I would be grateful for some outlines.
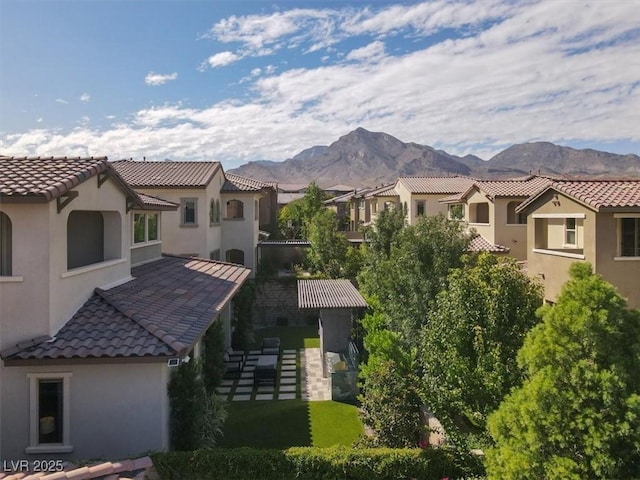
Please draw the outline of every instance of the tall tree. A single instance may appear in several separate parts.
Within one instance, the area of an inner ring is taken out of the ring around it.
[[[531,281],[512,259],[501,259],[489,254],[482,254],[473,262],[449,274],[447,288],[440,293],[423,330],[420,360],[423,370],[426,403],[442,424],[450,437],[461,441],[467,432],[486,436],[486,418],[499,404],[512,387],[520,384],[522,376],[516,362],[517,353],[522,346],[526,334],[537,322],[536,311],[542,303],[542,290],[540,285]]]
[[[314,269],[330,278],[338,278],[342,276],[348,249],[350,248],[348,241],[344,235],[337,231],[337,220],[335,212],[327,209],[320,209],[313,217],[307,226],[307,238],[310,243],[310,247],[307,252],[307,259]]]
[[[507,396],[496,412],[489,417],[488,426],[497,446],[487,454],[487,466],[490,477],[503,479],[554,478],[572,479],[595,478],[640,478],[640,337],[640,311],[626,309],[626,303],[611,285],[592,273],[590,264],[576,263],[570,268],[570,279],[563,288],[554,306],[545,306],[540,311],[543,321],[528,334],[517,359],[526,372],[524,384]]]
[[[303,198],[294,201],[285,206],[280,210],[278,218],[279,226],[282,234],[287,238],[307,238],[309,225],[316,214],[326,208],[323,203],[327,196],[313,181],[307,188],[307,190]]]

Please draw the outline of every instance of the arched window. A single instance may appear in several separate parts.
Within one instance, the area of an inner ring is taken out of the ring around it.
[[[244,210],[243,212],[244,207],[243,202],[238,200],[229,200],[226,205],[227,205],[226,218],[237,219],[244,218]]]
[[[226,261],[230,263],[236,263],[234,264],[244,265],[244,253],[242,250],[236,249],[231,249],[226,251]]]
[[[0,276],[12,276],[12,223],[9,217],[4,213],[0,211]]]

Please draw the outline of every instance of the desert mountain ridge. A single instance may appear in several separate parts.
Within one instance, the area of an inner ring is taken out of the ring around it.
[[[264,181],[275,181],[281,183],[309,183],[313,181],[324,188],[338,183],[359,186],[373,186],[392,183],[400,176],[440,176],[465,175],[481,178],[493,178],[516,177],[532,173],[559,176],[602,177],[629,177],[640,178],[640,156],[633,154],[621,155],[590,149],[576,149],[547,142],[532,142],[514,145],[485,161],[474,155],[460,157],[432,147],[411,142],[406,143],[384,132],[371,132],[363,128],[359,128],[343,136],[328,146],[313,146],[303,150],[291,158],[281,162],[269,161],[252,161],[228,172]]]

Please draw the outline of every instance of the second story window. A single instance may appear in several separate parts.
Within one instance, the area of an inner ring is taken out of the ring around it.
[[[237,200],[229,200],[226,204],[226,219],[240,219],[244,218],[244,205],[242,201]]]
[[[6,213],[0,212],[0,276],[12,276],[12,222]]]
[[[191,198],[182,198],[181,201],[181,226],[197,226],[197,199]]]
[[[454,220],[463,220],[464,218],[464,206],[461,204],[451,204],[448,208],[449,215],[449,219]]]
[[[626,257],[640,257],[640,218],[620,218],[621,248],[621,256]]]
[[[210,225],[215,225],[219,223],[220,221],[220,204],[218,199],[214,200],[215,199],[211,199],[210,203],[209,214]]]
[[[576,228],[576,218],[565,218],[565,245],[570,246],[576,246],[577,231]]]
[[[517,213],[515,209],[519,206],[520,202],[516,201],[512,201],[507,204],[507,224],[512,225],[526,225],[526,216],[522,213]]]
[[[416,216],[424,216],[425,214],[425,200],[416,200]]]
[[[133,220],[133,243],[136,244],[157,241],[159,238],[159,215],[156,213],[135,213]]]

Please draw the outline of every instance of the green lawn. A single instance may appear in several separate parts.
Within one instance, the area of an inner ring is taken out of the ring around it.
[[[312,446],[325,447],[338,444],[349,446],[364,431],[358,415],[356,406],[332,401],[307,402],[300,400],[286,400],[284,401],[269,401],[231,402],[227,405],[229,414],[224,431],[224,436],[220,443],[221,447],[233,448],[246,446],[250,447],[283,449],[294,446]]]
[[[283,349],[318,348],[320,347],[319,335],[317,326],[289,326],[285,327],[269,327],[261,329],[255,331],[255,336],[254,345],[259,348],[263,338],[270,337],[279,337],[281,341],[281,345]]]

